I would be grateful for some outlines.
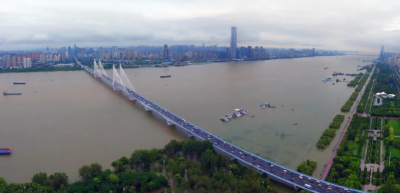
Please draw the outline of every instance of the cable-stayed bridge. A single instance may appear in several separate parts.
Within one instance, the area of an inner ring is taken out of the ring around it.
[[[364,191],[352,189],[321,180],[310,176],[305,175],[296,171],[277,164],[271,161],[251,153],[225,141],[214,135],[200,128],[160,106],[137,93],[120,64],[118,72],[113,64],[112,78],[109,78],[100,60],[99,59],[98,65],[95,60],[93,69],[83,65],[74,57],[80,67],[107,85],[108,85],[115,91],[119,91],[131,101],[135,101],[136,105],[153,114],[158,119],[175,128],[180,133],[187,137],[197,140],[210,140],[213,144],[214,150],[227,156],[232,160],[236,160],[240,164],[253,170],[264,176],[294,188],[296,190],[304,189],[305,190],[316,193],[323,192],[351,192],[355,193]]]

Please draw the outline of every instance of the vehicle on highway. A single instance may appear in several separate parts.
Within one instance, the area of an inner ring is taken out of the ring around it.
[[[304,186],[307,188],[311,189],[313,187],[309,184],[305,184]]]

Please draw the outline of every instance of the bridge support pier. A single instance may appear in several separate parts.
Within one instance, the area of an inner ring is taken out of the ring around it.
[[[144,108],[146,112],[151,111],[153,110],[147,106],[144,106]]]
[[[167,121],[167,125],[170,126],[175,125],[172,121],[168,120]]]
[[[295,185],[292,187],[296,190],[294,191],[300,191],[302,189]]]

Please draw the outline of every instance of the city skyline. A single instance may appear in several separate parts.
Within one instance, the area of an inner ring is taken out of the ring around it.
[[[397,52],[400,48],[400,43],[397,37],[400,29],[400,14],[396,11],[400,9],[400,1],[372,2],[367,3],[359,0],[344,3],[332,2],[320,2],[315,0],[282,2],[275,0],[266,2],[260,1],[243,2],[239,1],[227,4],[223,1],[200,1],[181,2],[176,0],[166,2],[154,0],[145,2],[129,1],[119,1],[111,3],[107,1],[50,1],[46,0],[36,1],[22,1],[8,1],[6,6],[0,7],[0,26],[2,30],[0,37],[0,50],[22,50],[49,47],[59,47],[71,45],[77,43],[84,47],[108,46],[159,45],[167,44],[172,45],[186,44],[203,45],[214,45],[229,46],[230,34],[227,29],[233,26],[238,26],[238,46],[257,46],[284,48],[295,48],[314,47],[318,49],[345,50],[353,50],[379,52],[379,46],[383,44],[388,51]],[[143,7],[152,7],[144,10]]]

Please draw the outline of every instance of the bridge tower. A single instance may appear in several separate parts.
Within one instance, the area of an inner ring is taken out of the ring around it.
[[[99,60],[99,64],[98,64],[101,75],[107,76],[108,78],[108,76],[102,64],[100,58]]]
[[[94,60],[94,77],[97,78],[101,78],[101,73],[99,68],[96,62],[96,60]]]
[[[121,91],[124,87],[124,85],[121,78],[118,73],[116,69],[115,70],[115,66],[113,63],[113,75],[112,86],[114,91]]]
[[[125,84],[126,88],[131,90],[135,92],[136,92],[132,84],[126,74],[121,65],[121,63],[119,67],[120,69],[120,73],[119,73],[122,80]],[[131,101],[135,101],[138,100],[134,97],[128,92],[130,102]]]

